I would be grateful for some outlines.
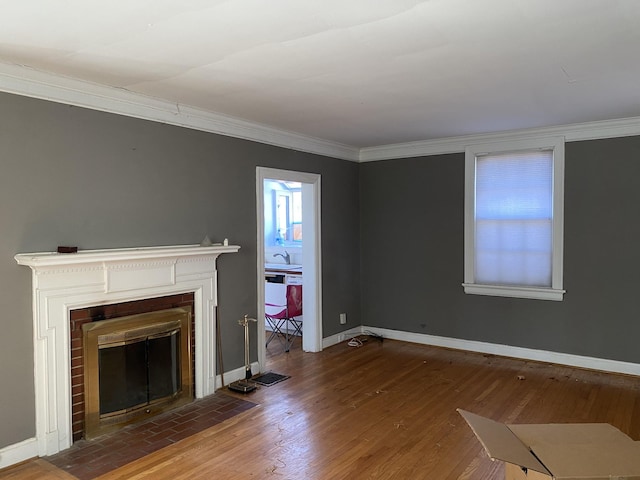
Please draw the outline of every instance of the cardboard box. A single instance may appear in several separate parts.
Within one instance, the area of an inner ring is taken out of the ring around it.
[[[635,441],[610,424],[532,424],[506,425],[463,410],[458,409],[481,443],[491,459],[505,462],[505,480],[640,480],[640,442]]]

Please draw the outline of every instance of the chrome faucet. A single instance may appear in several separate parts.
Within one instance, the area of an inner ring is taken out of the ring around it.
[[[277,253],[272,256],[274,257],[281,256],[285,261],[287,265],[290,265],[290,259],[291,261],[290,255],[285,249],[284,254],[280,253]]]

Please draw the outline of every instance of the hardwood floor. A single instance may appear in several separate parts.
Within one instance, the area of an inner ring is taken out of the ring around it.
[[[227,421],[102,476],[101,480],[130,479],[160,480],[197,479],[382,479],[479,480],[504,478],[503,465],[487,458],[481,446],[455,408],[461,408],[501,421],[516,423],[608,422],[640,441],[640,378],[437,348],[389,340],[369,339],[361,348],[348,347],[345,342],[315,354],[302,354],[298,343],[290,353],[270,356],[269,370],[292,376],[288,380],[241,397],[260,405]],[[72,479],[40,458],[0,472],[0,478],[21,479],[45,478]]]

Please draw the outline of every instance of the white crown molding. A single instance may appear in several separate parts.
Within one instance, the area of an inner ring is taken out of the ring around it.
[[[0,91],[117,114],[194,129],[300,151],[358,162],[359,154],[358,148],[267,126],[220,114],[210,112],[131,92],[125,89],[106,86],[43,72],[25,66],[0,63]]]
[[[21,65],[0,63],[0,91],[163,123],[169,124],[324,156],[358,162],[364,162],[464,152],[467,145],[544,136],[564,136],[567,142],[640,135],[640,117],[491,133],[367,147],[361,148],[329,141],[187,106],[177,104],[164,100],[134,93],[125,89],[106,86],[43,72]]]
[[[632,117],[630,118],[566,125],[507,131],[503,132],[462,136],[430,140],[367,147],[360,149],[360,162],[374,161],[464,152],[467,146],[476,144],[520,140],[533,137],[552,136],[564,136],[567,142],[640,135],[640,117]]]

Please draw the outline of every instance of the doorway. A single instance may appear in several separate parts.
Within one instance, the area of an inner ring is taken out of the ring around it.
[[[270,262],[265,253],[265,208],[269,200],[265,188],[265,181],[284,182],[296,182],[300,184],[302,217],[303,240],[297,252],[301,260],[303,289],[303,302],[302,349],[306,352],[318,352],[322,350],[321,277],[321,256],[320,229],[321,225],[320,204],[320,175],[309,173],[275,169],[258,166],[256,171],[257,211],[257,283],[258,357],[261,372],[266,370],[265,299],[265,263]]]

